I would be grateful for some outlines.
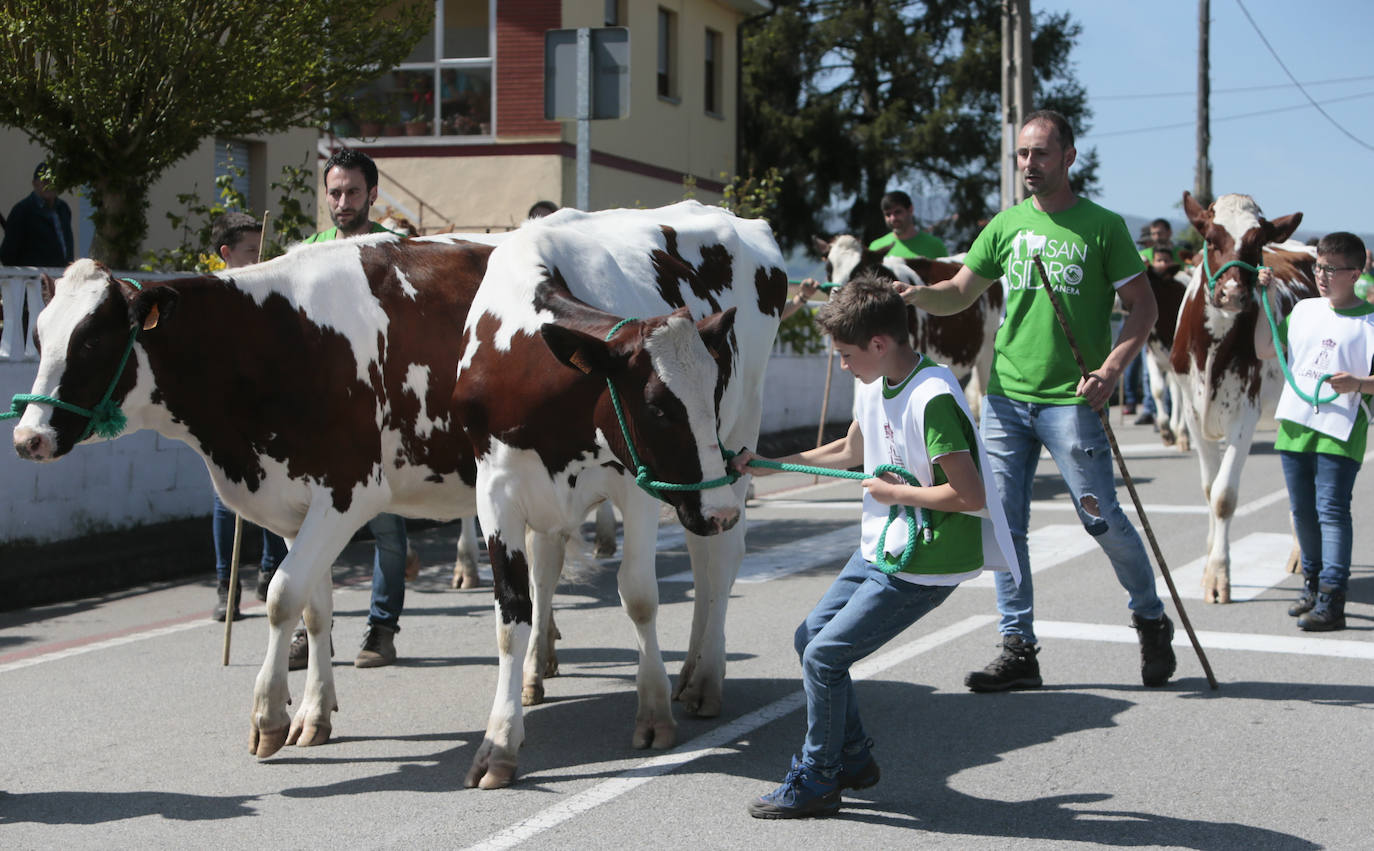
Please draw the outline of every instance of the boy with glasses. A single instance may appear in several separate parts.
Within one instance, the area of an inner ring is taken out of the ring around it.
[[[1374,390],[1374,307],[1354,295],[1366,254],[1364,243],[1352,233],[1338,232],[1323,237],[1318,243],[1315,279],[1320,297],[1301,300],[1279,325],[1279,339],[1288,351],[1292,381],[1284,384],[1276,415],[1279,427],[1274,447],[1280,454],[1301,555],[1304,583],[1303,593],[1289,611],[1303,631],[1337,631],[1345,627],[1344,606],[1349,577],[1352,546],[1351,496],[1366,448],[1370,395]],[[1259,358],[1276,357],[1275,343],[1267,322],[1258,322],[1253,343]],[[1269,299],[1273,271],[1263,268],[1256,278],[1263,297]],[[1302,399],[1292,384],[1311,394],[1316,403]]]

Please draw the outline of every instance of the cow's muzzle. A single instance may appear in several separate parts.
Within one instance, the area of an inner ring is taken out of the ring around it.
[[[20,426],[15,429],[13,436],[14,447],[17,454],[21,459],[40,462],[54,460],[56,441],[54,431],[49,428],[38,428],[27,426]]]

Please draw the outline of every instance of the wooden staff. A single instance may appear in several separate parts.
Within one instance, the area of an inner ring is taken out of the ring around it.
[[[231,558],[231,568],[229,584],[229,604],[226,608],[222,658],[222,666],[229,665],[233,616],[235,610],[242,601],[238,582],[242,528],[242,517],[235,511],[234,533]],[[269,210],[264,212],[257,256],[258,262],[261,262],[270,212]],[[236,602],[235,595],[239,597]]]
[[[1105,408],[1097,411],[1117,463],[1168,588],[1180,619],[1200,661],[1210,687],[1214,690],[1218,689],[1218,684],[1185,611],[1132,479],[1129,473],[1109,422],[1109,417]],[[1033,259],[1060,326],[1064,332],[1083,377],[1088,379],[1089,373],[1039,255],[1037,253]]]

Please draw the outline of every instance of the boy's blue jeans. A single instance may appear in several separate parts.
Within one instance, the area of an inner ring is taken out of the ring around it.
[[[1301,551],[1301,563],[1305,579],[1317,578],[1320,586],[1344,592],[1348,584],[1352,551],[1352,528],[1351,505],[1353,485],[1361,464],[1353,459],[1325,453],[1280,451],[1281,464],[1289,495],[1294,528]]]
[[[863,559],[861,552],[856,550],[832,585],[795,632],[794,645],[801,660],[807,704],[807,731],[801,761],[829,779],[839,771],[843,750],[854,751],[867,740],[859,716],[849,668],[870,654],[939,605],[953,592],[955,586],[928,586],[914,584],[886,574]]]
[[[1034,595],[1027,541],[1033,484],[1042,446],[1048,450],[1067,486],[1081,523],[1106,554],[1121,584],[1129,594],[1129,608],[1143,619],[1159,619],[1165,610],[1156,590],[1153,568],[1138,533],[1126,517],[1117,501],[1112,453],[1098,414],[1086,405],[1053,405],[1018,401],[990,394],[983,401],[981,431],[1023,576],[1019,588],[1008,571],[995,573],[1000,633],[1019,635],[1034,644]]]

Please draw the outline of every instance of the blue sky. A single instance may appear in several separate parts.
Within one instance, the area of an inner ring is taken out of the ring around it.
[[[1211,0],[1211,151],[1214,193],[1238,192],[1252,195],[1269,218],[1300,211],[1305,213],[1301,233],[1318,234],[1336,230],[1374,233],[1374,4],[1366,0],[1243,0],[1243,5],[1293,75],[1336,122],[1359,140],[1352,140],[1307,103],[1251,25],[1237,0]],[[1090,130],[1079,130],[1078,148],[1097,148],[1101,191],[1097,202],[1126,216],[1169,218],[1177,230],[1186,225],[1181,208],[1182,192],[1194,183],[1197,55],[1196,0],[1156,0],[1143,4],[1116,0],[1030,0],[1033,13],[1068,11],[1083,27],[1072,57],[1079,80],[1085,85],[1094,114]],[[1299,108],[1225,121],[1227,117],[1284,108]]]

